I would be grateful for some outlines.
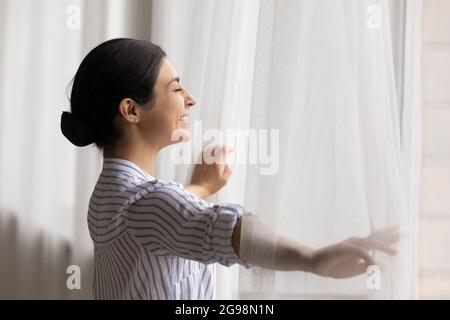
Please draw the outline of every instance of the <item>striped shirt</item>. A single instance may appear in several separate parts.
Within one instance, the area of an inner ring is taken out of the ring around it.
[[[131,161],[115,158],[105,158],[100,176],[93,192],[89,203],[88,220],[89,231],[94,243],[94,275],[93,290],[95,299],[213,299],[215,295],[215,261],[229,267],[237,262],[249,269],[248,264],[237,256],[231,242],[232,233],[238,217],[244,213],[244,207],[234,204],[211,204],[189,192],[179,183],[156,179]]]

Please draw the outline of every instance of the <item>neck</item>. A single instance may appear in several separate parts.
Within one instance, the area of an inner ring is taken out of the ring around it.
[[[153,168],[154,160],[158,152],[158,148],[146,145],[136,144],[118,144],[117,146],[108,148],[105,147],[103,154],[103,158],[118,158],[127,160],[132,162],[144,170],[148,173],[153,176]]]

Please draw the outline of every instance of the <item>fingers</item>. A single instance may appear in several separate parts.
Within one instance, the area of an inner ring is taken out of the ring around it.
[[[225,159],[227,155],[228,154],[234,152],[234,150],[232,147],[225,145],[219,146],[221,145],[217,145],[211,149],[211,154],[215,159],[216,161],[214,162],[222,164],[225,163]]]
[[[388,228],[374,232],[365,239],[374,239],[385,243],[386,244],[393,244],[399,241],[400,236],[399,235],[399,230],[398,226],[393,226],[395,227]]]
[[[224,144],[223,149],[224,154],[227,154],[235,151],[234,150],[232,147],[225,145]]]
[[[223,146],[218,151],[218,162],[216,163],[225,164],[226,164],[226,159],[227,155],[235,151],[230,147],[225,145]]]
[[[215,159],[216,164],[223,165],[225,164],[225,152],[226,154],[225,148],[227,147],[223,146],[219,149],[218,148],[217,157],[216,156]]]
[[[367,239],[366,242],[367,243],[366,245],[369,250],[378,250],[386,253],[390,255],[394,255],[397,254],[397,250],[396,250],[392,248],[388,245],[381,241],[374,239]]]
[[[365,251],[376,250],[386,253],[390,255],[394,255],[398,252],[387,243],[376,238],[368,237],[366,238],[351,238],[349,242],[361,248]]]
[[[391,255],[397,254],[397,250],[396,250],[391,246],[399,241],[399,234],[397,225],[394,227],[388,228],[374,232],[365,238],[361,238],[355,237],[348,239],[350,243],[359,247],[366,251],[377,250],[385,253]]]

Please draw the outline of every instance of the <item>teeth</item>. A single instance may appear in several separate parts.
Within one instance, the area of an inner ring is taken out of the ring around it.
[[[183,122],[188,122],[188,117],[189,116],[185,115],[181,117],[180,116],[180,121]]]

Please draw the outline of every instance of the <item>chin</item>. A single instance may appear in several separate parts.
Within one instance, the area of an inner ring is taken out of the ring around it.
[[[189,141],[191,138],[191,133],[189,129],[190,128],[176,128],[178,129],[174,130],[171,136],[171,144],[175,144],[177,143]]]

